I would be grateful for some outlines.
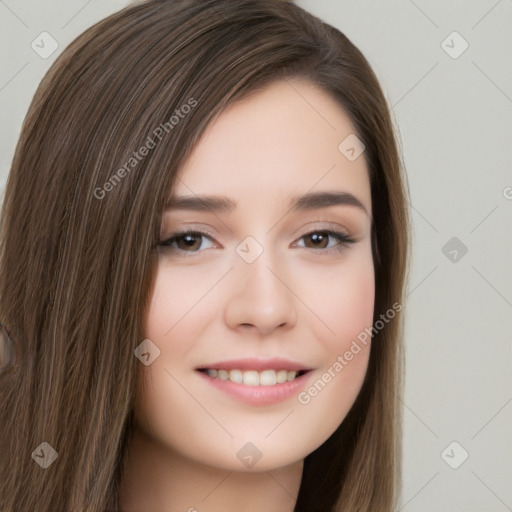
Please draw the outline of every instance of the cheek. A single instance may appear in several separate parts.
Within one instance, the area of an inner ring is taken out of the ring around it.
[[[321,364],[308,386],[298,397],[302,415],[321,418],[321,422],[310,425],[312,438],[326,439],[342,422],[356,399],[365,377],[370,353],[371,331],[374,311],[375,285],[373,261],[366,252],[351,259],[348,263],[331,269],[325,268],[319,272],[307,274],[302,293],[308,298],[308,305],[320,321],[309,322],[315,337],[322,346],[322,356]],[[322,282],[323,286],[319,288],[317,282]]]
[[[207,293],[212,287],[212,277],[206,277],[187,269],[171,269],[162,263],[158,268],[144,324],[144,336],[155,344],[160,351],[159,356],[148,366],[140,365],[134,409],[136,422],[140,429],[156,440],[163,443],[192,458],[199,453],[206,457],[210,452],[211,447],[205,434],[219,427],[196,399],[194,389],[190,387],[191,369],[191,355],[196,348],[195,340],[200,339],[211,315],[218,310],[208,299]],[[193,439],[197,441],[193,452],[187,451],[187,441]]]
[[[357,337],[366,328],[371,327],[373,320],[375,292],[375,283],[373,262],[366,252],[353,254],[344,264],[334,266],[302,271],[300,294],[308,308],[301,309],[304,322],[309,324],[309,328],[314,330],[315,338],[321,341],[326,354],[334,355],[349,348],[352,339]]]
[[[351,342],[372,325],[374,310],[375,289],[373,272],[363,271],[354,272],[346,277],[332,292],[333,299],[322,305],[331,327],[335,334],[330,337],[325,338],[325,342],[328,346],[328,350],[345,351],[349,349]]]
[[[166,345],[172,344],[177,337],[176,333],[183,329],[184,324],[189,331],[192,323],[186,320],[191,316],[201,315],[204,300],[217,280],[223,274],[218,270],[214,273],[206,274],[199,272],[191,267],[185,267],[174,269],[162,262],[158,267],[150,300],[149,310],[145,319],[144,330],[147,337],[164,340]],[[181,342],[177,348],[185,348]]]

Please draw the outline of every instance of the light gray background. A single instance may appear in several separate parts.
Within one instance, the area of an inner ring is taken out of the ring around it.
[[[410,187],[413,227],[413,258],[406,309],[406,388],[404,404],[404,485],[401,508],[403,512],[512,512],[512,263],[512,0],[435,1],[425,0],[300,0],[296,3],[340,29],[364,52],[377,74],[393,109],[394,120],[401,138]],[[38,83],[59,53],[81,32],[105,16],[129,4],[127,0],[0,0],[0,89],[1,127],[0,191],[2,195],[22,122]],[[60,46],[48,59],[42,59],[30,46],[42,31],[48,31]],[[461,462],[465,450],[470,456],[456,469],[451,468]],[[455,236],[457,245],[441,249]],[[457,57],[466,40],[470,47]],[[461,243],[469,250],[463,256]]]

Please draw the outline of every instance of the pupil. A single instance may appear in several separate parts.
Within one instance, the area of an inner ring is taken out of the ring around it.
[[[319,241],[321,245],[321,243],[325,237],[321,234],[315,234],[317,233],[310,235],[310,237],[314,244],[318,244]]]
[[[184,240],[185,245],[190,248],[194,247],[195,244],[196,246],[196,236],[194,235],[185,235],[181,238],[183,242]]]

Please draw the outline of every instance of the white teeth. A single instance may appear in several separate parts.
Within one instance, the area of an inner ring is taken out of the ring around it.
[[[240,383],[244,382],[243,381],[243,375],[241,371],[239,370],[231,370],[229,373],[229,380],[233,382]]]
[[[287,380],[290,381],[294,380],[297,374],[297,372],[293,371],[288,371],[287,374]]]
[[[288,371],[286,370],[281,370],[277,372],[277,383],[283,383],[287,381],[288,373]]]
[[[225,370],[218,370],[217,375],[218,378],[225,381],[229,379],[229,373]]]
[[[257,371],[247,371],[243,372],[243,384],[252,386],[256,386],[260,384],[260,379]]]
[[[265,386],[275,385],[277,381],[276,371],[272,370],[266,370],[262,372],[261,372],[259,376],[259,384]]]
[[[261,372],[253,370],[241,371],[243,370],[236,369],[228,371],[221,369],[207,369],[206,372],[210,377],[217,378],[224,381],[229,380],[236,383],[240,383],[249,386],[270,386],[284,383],[288,381],[293,381],[297,376],[298,372],[296,371],[278,370],[265,370]]]

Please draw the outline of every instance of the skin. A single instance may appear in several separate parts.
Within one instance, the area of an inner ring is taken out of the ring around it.
[[[194,369],[219,361],[251,357],[285,357],[312,368],[305,389],[318,381],[349,348],[360,332],[372,326],[375,288],[371,243],[371,198],[369,176],[364,155],[350,162],[337,148],[355,129],[342,107],[326,92],[305,80],[279,81],[228,108],[208,128],[179,174],[174,195],[224,195],[239,204],[231,213],[200,212],[171,209],[163,215],[161,241],[171,238],[177,229],[207,230],[215,236],[198,236],[191,250],[181,239],[174,242],[171,251],[161,247],[144,333],[161,350],[160,355],[148,366],[141,365],[141,384],[135,405],[136,430],[129,450],[120,493],[122,510],[212,512],[293,511],[300,484],[304,458],[322,444],[342,422],[357,397],[367,369],[370,346],[368,342],[306,405],[299,402],[296,395],[270,406],[248,405],[212,387]],[[289,197],[317,191],[341,191],[353,194],[367,210],[350,205],[338,205],[290,213]],[[247,236],[253,236],[264,252],[249,264],[235,250]],[[236,455],[248,441],[257,447],[262,456],[256,464],[247,468]],[[344,246],[331,236],[316,243],[308,233],[323,233],[327,228],[350,235],[356,242]]]

